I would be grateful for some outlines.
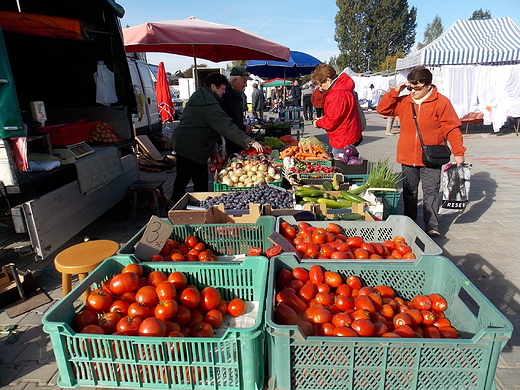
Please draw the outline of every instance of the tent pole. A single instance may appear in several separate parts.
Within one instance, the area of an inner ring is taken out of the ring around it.
[[[195,53],[195,48],[193,45],[193,53],[194,63],[193,76],[194,78],[195,90],[198,90],[199,85],[198,81],[197,68],[197,61]]]

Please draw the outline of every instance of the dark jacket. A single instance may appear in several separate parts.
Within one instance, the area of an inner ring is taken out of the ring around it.
[[[230,117],[232,121],[238,128],[244,132],[246,131],[244,123],[244,98],[245,94],[235,91],[229,83],[226,87],[226,91],[222,97],[221,106],[225,112]],[[232,142],[226,142],[226,148],[228,155],[239,152],[242,148],[243,149],[242,145]]]
[[[463,156],[466,149],[463,145],[463,137],[461,131],[462,124],[448,98],[439,93],[435,86],[430,95],[419,105],[413,103],[411,95],[398,96],[397,91],[393,88],[383,96],[377,107],[377,113],[388,116],[398,116],[400,123],[400,133],[397,148],[396,162],[412,166],[424,166],[422,159],[422,149],[413,117],[412,104],[414,104],[420,129],[425,145],[443,144],[446,138],[449,142],[454,156]]]
[[[329,138],[330,146],[337,149],[342,149],[346,146],[356,143],[361,139],[362,131],[357,102],[354,92],[354,88],[355,84],[352,78],[345,73],[341,73],[324,95],[324,117],[316,121],[316,126],[325,129]]]
[[[224,136],[228,140],[245,147],[252,138],[235,126],[229,117],[222,109],[219,103],[220,98],[207,87],[201,87],[192,95],[187,103],[179,124],[173,131],[172,141],[173,149],[177,154],[195,161],[200,164],[206,164],[208,159],[214,151],[216,143],[220,135]]]

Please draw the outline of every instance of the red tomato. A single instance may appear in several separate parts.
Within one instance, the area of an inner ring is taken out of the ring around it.
[[[441,338],[441,333],[440,333],[438,328],[432,325],[423,325],[422,328],[424,335],[424,337],[429,338]]]
[[[174,271],[168,276],[167,281],[173,284],[176,289],[181,289],[181,288],[186,286],[187,284],[187,279],[186,275],[181,272],[177,271]]]
[[[176,295],[176,290],[175,286],[171,283],[167,281],[164,281],[159,284],[156,288],[156,292],[159,299],[160,300],[171,299],[175,299],[177,294]]]
[[[379,313],[386,319],[391,319],[395,314],[395,312],[390,305],[386,304],[384,304],[378,309],[378,313]]]
[[[147,276],[147,281],[150,286],[157,287],[161,282],[166,281],[167,281],[167,276],[161,271],[153,271]]]
[[[249,249],[248,256],[260,256],[262,252],[262,248],[257,247],[253,247]]]
[[[348,297],[341,295],[336,295],[335,298],[334,304],[339,310],[344,311],[349,310],[354,308],[354,303],[352,299]]]
[[[221,293],[216,289],[209,286],[205,288],[200,292],[200,298],[199,307],[205,311],[209,311],[218,307],[219,307],[221,299]]]
[[[269,258],[279,255],[282,251],[282,247],[279,245],[274,245],[266,250],[266,256]]]
[[[333,336],[340,337],[356,337],[360,336],[356,333],[356,331],[349,327],[345,326],[338,326],[340,327],[335,327],[333,332]]]
[[[406,312],[405,314],[409,316],[412,320],[412,327],[415,327],[422,323],[423,316],[422,315],[421,311],[420,311],[417,309],[411,309],[407,311]]]
[[[238,298],[235,298],[230,301],[229,301],[227,309],[229,314],[233,316],[233,317],[237,317],[245,313],[246,309],[246,305],[245,303],[242,299]]]
[[[421,310],[422,319],[422,323],[425,325],[432,325],[436,320],[435,316],[434,315],[431,311],[425,310]]]
[[[228,304],[226,300],[225,299],[221,299],[219,307],[217,309],[224,315],[226,315],[228,312]]]
[[[389,240],[385,240],[381,245],[383,246],[383,250],[386,250],[386,252],[390,253],[397,248],[394,242]]]
[[[102,315],[98,322],[98,324],[103,330],[105,334],[111,334],[115,332],[116,332],[118,322],[122,319],[121,315],[115,312],[107,312]]]
[[[407,325],[407,326],[411,327],[413,323],[413,321],[411,317],[405,313],[399,313],[395,315],[393,319],[393,323],[396,328],[403,325]]]
[[[407,245],[406,244],[406,242],[404,238],[400,236],[395,236],[393,240],[393,241],[396,245],[401,244]]]
[[[311,336],[314,335],[314,329],[311,323],[310,323],[306,321],[298,321],[297,324],[300,330],[303,334],[307,336]]]
[[[199,243],[199,241],[195,236],[191,235],[187,237],[186,237],[184,241],[184,245],[191,249],[196,247],[195,246]]]
[[[308,279],[309,281],[309,273],[306,269],[299,267],[295,267],[292,272],[293,278],[297,280],[302,280],[300,281],[306,282]]]
[[[291,280],[286,286],[288,288],[293,288],[297,293],[306,283],[301,280],[293,279],[295,280]]]
[[[130,304],[128,310],[128,315],[134,316],[138,316],[142,319],[148,318],[148,317],[152,316],[154,312],[152,308],[144,304],[142,304],[138,302],[133,302],[135,303]]]
[[[367,259],[369,258],[369,254],[365,249],[361,248],[357,248],[355,249],[354,250],[354,255],[356,259]]]
[[[161,262],[165,261],[165,260],[163,256],[159,254],[155,254],[150,257],[149,261],[154,262]]]
[[[318,292],[325,292],[330,293],[331,291],[330,286],[324,283],[320,283],[316,285],[317,291]]]
[[[378,254],[376,255],[383,256],[384,254],[384,249],[382,245],[377,243],[371,242],[370,244],[374,251],[374,254]]]
[[[341,228],[338,224],[331,222],[327,224],[326,230],[331,233],[336,234],[340,234],[341,232]]]
[[[331,254],[335,252],[336,251],[335,248],[330,245],[326,244],[321,244],[320,247],[319,257],[325,259],[330,259]]]
[[[289,240],[293,240],[296,236],[297,232],[295,227],[289,225],[284,229],[282,231],[282,235]]]
[[[317,309],[314,311],[312,321],[313,319],[313,323],[318,324],[323,324],[329,322],[331,322],[332,318],[332,316],[329,310],[325,309],[322,305],[318,305]]]
[[[363,337],[372,337],[375,332],[375,327],[373,322],[369,320],[366,320],[362,319],[360,320],[353,320],[350,327],[360,336]]]
[[[138,332],[139,336],[152,337],[164,337],[166,334],[166,324],[161,319],[154,317],[150,317],[143,320],[139,327]]]
[[[294,288],[286,287],[277,294],[275,299],[276,299],[276,303],[285,302],[288,296],[296,293],[296,290]],[[304,287],[309,285],[310,284],[306,284]]]
[[[94,324],[89,324],[80,330],[80,333],[99,334],[105,334],[104,330],[98,325]]]
[[[362,286],[361,280],[356,276],[352,275],[348,277],[347,276],[346,283],[351,289],[360,289]]]
[[[292,273],[291,271],[285,268],[281,268],[277,273],[276,284],[277,289],[280,290],[284,288],[292,279],[293,278]]]
[[[185,287],[180,294],[179,302],[184,306],[191,309],[196,307],[199,305],[200,301],[200,292],[195,288],[189,287]]]
[[[433,293],[428,295],[430,299],[431,303],[431,309],[435,312],[441,312],[447,309],[447,304],[446,300],[439,294]]]
[[[87,309],[83,309],[83,310],[75,314],[73,321],[74,328],[77,330],[83,329],[84,327],[88,325],[97,324],[98,322],[98,314],[92,310]]]
[[[191,318],[191,314],[190,309],[184,306],[180,305],[178,305],[177,311],[176,315],[172,318],[172,320],[182,326],[186,325],[190,322]]]
[[[412,251],[410,246],[402,244],[398,244],[396,247],[396,248],[400,254],[404,256],[405,254],[413,252]]]
[[[408,338],[415,337],[415,334],[412,328],[408,325],[399,325],[401,326],[397,326],[393,331],[393,332],[401,337]]]
[[[142,321],[141,317],[128,315],[122,318],[118,323],[116,327],[117,331],[126,335],[131,336],[137,336],[139,333],[139,328]]]
[[[304,301],[294,294],[290,294],[292,295],[289,295],[284,303],[286,304],[298,313],[304,313],[308,306]]]
[[[336,289],[336,294],[338,295],[342,295],[346,297],[351,297],[352,295],[352,291],[350,287],[346,284],[340,284]]]
[[[308,242],[306,246],[304,257],[307,258],[313,259],[318,257],[320,251],[320,247],[317,243],[313,242]]]
[[[422,295],[416,295],[412,300],[412,302],[416,309],[423,310],[428,310],[432,309],[432,304],[431,300],[428,296]]]
[[[460,337],[458,331],[454,328],[450,326],[446,326],[448,327],[442,327],[438,328],[440,334],[442,338],[458,339]]]
[[[332,253],[331,252],[330,259],[335,259],[333,260],[340,259],[346,259],[350,258],[347,254],[346,252],[340,251],[336,251]]]
[[[131,272],[136,274],[138,277],[142,277],[143,275],[143,267],[139,264],[128,264],[122,269],[121,273]]]
[[[115,301],[114,301],[109,309],[110,312],[115,312],[121,315],[121,316],[125,316],[128,314],[128,310],[130,303],[124,300],[120,299]]]
[[[317,265],[312,265],[308,272],[309,280],[314,284],[323,283],[324,279],[324,272],[321,266]],[[293,271],[293,276],[294,274],[294,269]]]
[[[141,287],[136,293],[135,300],[136,298],[136,302],[140,303],[147,306],[152,307],[159,301],[159,298],[157,294],[155,286],[149,285],[147,286]]]
[[[366,311],[370,313],[375,313],[376,310],[372,301],[368,296],[362,295],[358,295],[354,300],[354,305],[356,309],[360,309]]]
[[[438,327],[438,328],[445,327],[449,327],[451,326],[451,322],[446,318],[439,318],[435,320],[432,325]]]
[[[409,252],[405,254],[402,257],[402,259],[415,259],[417,258],[415,254],[411,252]]]
[[[374,286],[374,290],[378,292],[382,298],[392,298],[395,296],[395,292],[394,291],[391,287],[382,285],[377,285],[379,286]]]
[[[315,296],[317,292],[317,286],[311,283],[307,283],[298,291],[298,295],[300,298],[306,302],[310,302]]]
[[[328,306],[333,304],[334,302],[334,298],[330,293],[322,292],[318,292],[315,297],[315,301],[319,304],[324,306]]]
[[[336,272],[328,271],[327,270],[324,274],[324,281],[325,283],[333,288],[336,288],[342,284],[342,279],[341,275]]]
[[[177,302],[172,299],[166,299],[158,302],[154,310],[155,317],[159,318],[163,321],[167,321],[172,320],[177,313],[178,307]]]
[[[171,248],[166,242],[163,247],[159,253],[161,256],[165,257],[169,255],[171,251]]]
[[[317,333],[321,336],[326,336],[324,337],[330,336],[334,336],[334,332],[335,326],[331,323],[330,324],[329,322],[317,325],[315,325],[319,327],[319,332]]]
[[[349,248],[354,249],[361,247],[364,241],[360,236],[352,236],[354,237],[349,237],[346,242],[349,247]]]
[[[190,331],[189,335],[193,337],[213,337],[214,330],[210,324],[206,322],[201,322],[197,324],[190,330]]]
[[[113,301],[109,291],[103,289],[96,289],[90,293],[87,298],[86,303],[86,308],[93,311],[98,312],[103,312],[108,311]]]
[[[383,334],[382,333],[381,337],[388,338],[401,338],[401,336],[393,332],[387,332]]]
[[[332,324],[336,326],[337,327],[344,326],[348,326],[352,323],[352,319],[348,314],[344,313],[336,313],[332,318]]]
[[[218,328],[222,325],[223,321],[223,315],[221,311],[217,309],[213,309],[209,311],[208,311],[205,316],[204,321],[212,326],[213,330]]]
[[[298,317],[295,311],[287,305],[283,303],[279,303],[273,313],[276,323],[283,325],[293,325],[297,324]]]

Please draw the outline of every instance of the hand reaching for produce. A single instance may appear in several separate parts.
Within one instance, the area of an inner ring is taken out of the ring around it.
[[[259,152],[263,152],[264,151],[264,147],[258,142],[256,141],[250,146],[253,148],[257,151]]]

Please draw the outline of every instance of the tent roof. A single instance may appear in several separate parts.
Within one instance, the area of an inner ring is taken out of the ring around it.
[[[520,63],[520,28],[508,17],[494,19],[478,20],[458,20],[437,39],[420,50],[412,53],[403,59],[397,59],[396,70],[408,69],[421,65],[432,66],[474,64],[489,64]]]

